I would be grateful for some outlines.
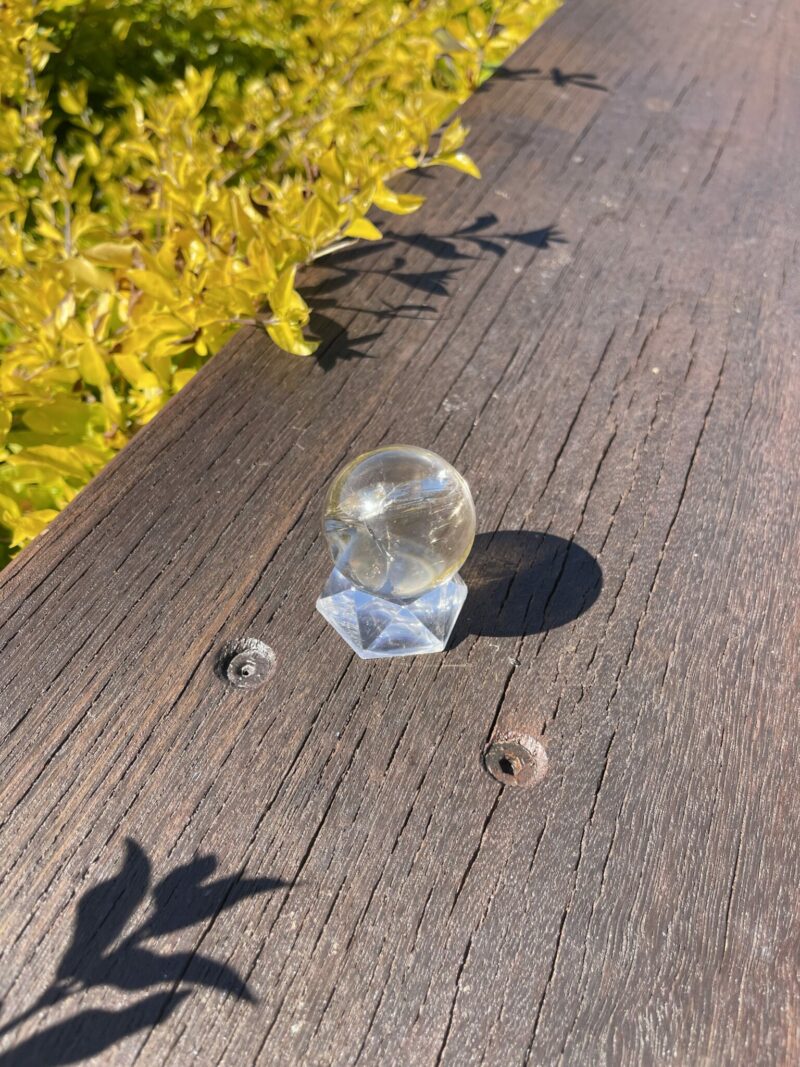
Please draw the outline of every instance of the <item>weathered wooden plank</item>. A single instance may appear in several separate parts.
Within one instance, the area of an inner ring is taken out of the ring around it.
[[[1,1063],[210,1063],[790,1063],[798,1058],[797,630],[798,260],[798,10],[787,0],[748,5],[572,0],[464,110],[484,182],[453,174],[417,182],[430,199],[422,213],[393,223],[393,241],[341,257],[308,278],[330,342],[320,363],[285,357],[245,330],[2,577],[0,808],[3,901]],[[312,610],[328,566],[317,523],[326,481],[348,455],[392,439],[436,448],[470,478],[483,532],[467,570],[474,594],[447,655],[377,664],[357,661]],[[503,790],[479,767],[483,742],[501,721],[523,722],[548,745],[549,777],[531,793]],[[230,689],[213,670],[224,642],[250,634],[275,648],[279,669],[263,691]]]

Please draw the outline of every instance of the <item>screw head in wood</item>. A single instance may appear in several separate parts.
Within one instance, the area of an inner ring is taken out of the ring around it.
[[[276,655],[269,645],[255,638],[247,638],[231,642],[225,646],[218,660],[218,673],[233,687],[245,689],[254,689],[262,686],[274,672],[276,665]]]
[[[514,733],[491,741],[484,751],[484,766],[488,773],[502,784],[514,787],[529,787],[541,781],[547,773],[548,759],[546,750],[540,741],[528,735]]]

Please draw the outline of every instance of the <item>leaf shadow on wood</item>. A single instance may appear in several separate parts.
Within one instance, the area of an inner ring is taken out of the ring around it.
[[[514,82],[531,80],[537,78],[542,72],[540,68],[536,67],[532,67],[516,69],[510,69],[504,66],[502,66],[493,70],[490,77],[482,83],[478,91],[480,93],[485,93],[489,91],[493,84],[502,81],[514,81]]]
[[[600,83],[596,74],[589,72],[574,72],[570,73],[562,71],[560,67],[554,66],[548,72],[536,67],[514,70],[503,67],[496,69],[488,80],[483,83],[478,91],[480,93],[487,92],[495,82],[506,81],[516,82],[534,80],[547,80],[557,87],[562,88],[571,86],[604,92],[608,92],[608,88]]]
[[[472,553],[460,572],[468,587],[468,595],[454,632],[450,648],[455,647],[470,634],[499,637],[517,637],[546,632],[574,621],[597,600],[603,585],[602,569],[596,559],[576,542],[544,532],[501,530],[477,535]]]
[[[380,321],[399,318],[436,318],[442,301],[451,295],[462,267],[458,264],[488,255],[501,259],[514,244],[543,251],[566,241],[555,225],[514,232],[500,228],[498,216],[490,212],[481,215],[471,223],[447,234],[434,234],[422,232],[403,233],[386,230],[381,241],[354,244],[326,257],[321,268],[324,276],[303,291],[311,306],[310,333],[321,342],[316,359],[326,372],[342,361],[373,357],[364,347],[381,337],[381,330],[352,337],[350,328],[333,317],[339,312],[350,312]],[[355,306],[341,303],[335,295],[361,278],[390,278],[410,299],[391,302],[379,297],[376,306]],[[434,263],[425,270],[410,269],[406,252],[412,247],[433,256]],[[378,266],[375,259],[393,248],[396,252],[390,266]]]
[[[553,67],[550,71],[548,76],[550,81],[558,87],[564,87],[573,86],[603,92],[608,92],[607,87],[601,84],[594,73],[588,72],[578,72],[568,73],[564,72],[558,67]]]
[[[244,979],[229,965],[193,951],[158,953],[144,943],[204,922],[210,924],[217,916],[246,898],[289,886],[275,878],[245,878],[242,871],[209,882],[218,862],[213,854],[200,855],[166,875],[151,888],[151,863],[138,842],[127,838],[124,861],[118,873],[87,890],[77,903],[71,940],[59,962],[53,982],[32,1006],[0,1027],[0,1037],[17,1027],[25,1020],[77,993],[104,986],[127,992],[143,992],[161,984],[170,988],[153,993],[120,1010],[87,1009],[37,1032],[0,1054],[0,1064],[45,1067],[74,1063],[103,1052],[121,1039],[164,1022],[194,987],[203,986],[248,1002],[256,1000]],[[149,889],[151,905],[147,915],[132,931],[122,936],[134,912],[146,900]]]

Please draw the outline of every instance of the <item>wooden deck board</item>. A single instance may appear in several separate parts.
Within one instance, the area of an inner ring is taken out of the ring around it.
[[[287,357],[254,332],[243,331],[0,578],[0,876],[2,880],[0,1063],[190,1064],[785,1064],[800,1058],[797,650],[800,276],[798,272],[800,11],[788,0],[739,5],[722,0],[571,0],[463,110],[483,181],[444,172],[408,183],[429,197],[420,214],[391,221],[392,240],[337,257],[305,279],[327,343],[321,362]],[[465,572],[473,593],[445,656],[360,663],[313,610],[329,565],[318,527],[326,483],[348,456],[387,441],[418,442],[452,459],[474,487],[481,536]],[[479,754],[497,722],[523,725],[548,745],[549,776],[532,791],[503,789],[482,771]],[[278,671],[262,690],[234,690],[213,669],[224,643],[248,635],[270,643]]]

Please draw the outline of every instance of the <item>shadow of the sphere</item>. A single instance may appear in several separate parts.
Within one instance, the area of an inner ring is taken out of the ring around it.
[[[577,543],[543,532],[502,530],[478,535],[471,555],[460,571],[468,586],[468,596],[454,632],[451,647],[455,646],[468,635],[507,637],[542,633],[574,621],[594,603],[602,589],[602,570],[594,557]]]

